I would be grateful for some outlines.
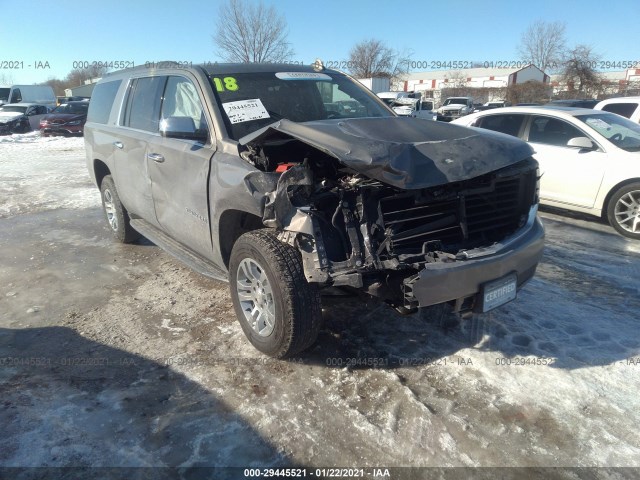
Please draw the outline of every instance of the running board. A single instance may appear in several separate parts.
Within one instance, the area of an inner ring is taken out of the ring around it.
[[[198,254],[189,249],[173,239],[156,227],[141,219],[131,219],[130,224],[133,228],[161,248],[195,271],[205,276],[221,281],[228,282],[228,274],[224,271],[218,268]]]

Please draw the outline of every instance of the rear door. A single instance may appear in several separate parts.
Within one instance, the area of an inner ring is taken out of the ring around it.
[[[113,139],[116,185],[121,201],[130,212],[157,226],[151,191],[151,181],[148,170],[147,157],[147,146],[152,139],[159,136],[159,115],[161,103],[161,97],[166,81],[166,76],[134,78],[130,81],[123,111],[120,120],[121,128],[117,129],[117,136]]]
[[[180,117],[188,122],[192,122],[196,130],[208,132],[208,141],[202,141],[154,136],[149,143],[147,151],[147,161],[156,218],[163,231],[201,255],[209,256],[212,248],[208,202],[208,180],[210,168],[210,161],[215,151],[215,147],[211,140],[211,128],[204,113],[202,93],[193,80],[185,75],[171,75],[167,80],[160,112],[161,121],[170,117]]]

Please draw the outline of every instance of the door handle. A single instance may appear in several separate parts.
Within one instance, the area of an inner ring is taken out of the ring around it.
[[[165,160],[163,156],[163,155],[155,153],[150,153],[146,155],[148,159],[152,160],[157,163],[163,163]]]
[[[114,143],[113,141],[113,145],[119,149],[123,149],[124,145],[123,143],[119,141],[115,141]]]

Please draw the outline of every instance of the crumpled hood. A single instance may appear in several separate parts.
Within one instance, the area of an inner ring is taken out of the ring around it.
[[[17,112],[1,112],[0,110],[0,121],[5,122],[13,120],[24,115],[23,113]]]
[[[240,139],[239,144],[261,144],[289,138],[295,138],[336,158],[343,164],[364,175],[402,189],[420,189],[473,178],[518,162],[531,156],[535,152],[528,144],[514,137],[486,130],[474,129],[416,118],[386,117],[337,120],[326,120],[298,123],[283,119]]]

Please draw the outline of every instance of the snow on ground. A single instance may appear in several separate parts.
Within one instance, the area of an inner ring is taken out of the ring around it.
[[[434,310],[403,318],[375,300],[323,298],[325,324],[316,346],[290,363],[267,359],[250,347],[236,321],[226,285],[198,276],[150,244],[123,246],[111,241],[100,212],[98,190],[88,182],[81,139],[46,139],[30,135],[0,138],[0,218],[0,337],[0,358],[23,356],[54,359],[49,367],[14,364],[0,368],[0,422],[6,425],[0,444],[0,465],[117,465],[217,465],[256,466],[296,464],[314,466],[640,466],[640,337],[638,333],[640,244],[617,235],[611,228],[593,220],[542,212],[547,230],[546,253],[535,277],[509,305],[457,327]],[[59,359],[73,354],[107,362],[61,367]],[[135,367],[118,364],[125,357],[135,359]]]
[[[100,200],[96,187],[91,183],[86,168],[81,168],[85,155],[83,138],[43,137],[37,131],[26,134],[15,134],[7,136],[0,136],[0,218],[25,213],[62,208],[81,208],[98,205]]]

